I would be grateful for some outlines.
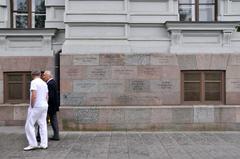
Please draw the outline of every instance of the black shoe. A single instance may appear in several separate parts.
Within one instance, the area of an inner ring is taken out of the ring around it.
[[[40,137],[36,137],[37,142],[41,142],[41,138]]]
[[[49,138],[50,140],[59,141],[61,139],[58,137],[53,137]]]

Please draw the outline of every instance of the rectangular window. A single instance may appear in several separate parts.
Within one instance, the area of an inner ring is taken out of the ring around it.
[[[29,100],[29,93],[30,86],[31,76],[30,72],[7,72],[5,73],[4,74],[4,97],[5,103],[15,103],[28,102]]]
[[[179,9],[180,21],[216,21],[217,19],[217,1],[215,0],[179,0]]]
[[[11,0],[11,8],[12,22],[11,24],[13,28],[44,28],[45,26],[46,13],[45,0]]]
[[[196,104],[224,104],[225,85],[224,81],[225,78],[224,71],[182,71],[182,101],[183,103]]]

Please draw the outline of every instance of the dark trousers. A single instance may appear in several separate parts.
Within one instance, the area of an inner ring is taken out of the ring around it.
[[[54,113],[49,113],[50,123],[52,127],[53,131],[53,138],[59,138],[59,131],[58,124],[57,113],[56,112]]]

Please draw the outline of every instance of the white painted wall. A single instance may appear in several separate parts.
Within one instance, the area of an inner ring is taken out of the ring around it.
[[[8,21],[9,17],[8,19],[8,13],[7,0],[0,0],[0,28],[7,28],[8,27],[8,23],[9,19]]]
[[[64,21],[65,4],[65,0],[45,0],[46,10],[46,18],[45,27],[48,28],[56,28],[63,29],[65,28]]]
[[[43,29],[32,30],[34,29],[28,30],[18,30],[4,29],[0,29],[0,56],[51,56],[53,55],[52,42],[53,44],[52,38],[55,34],[56,30],[54,29],[47,29],[41,30]]]
[[[163,24],[167,21],[178,21],[178,0],[66,0],[66,8],[64,21],[66,25],[66,40],[63,47],[63,53],[136,53],[151,53],[155,52],[164,53],[192,53],[201,51],[201,53],[225,53],[234,52],[239,50],[232,46],[233,44],[237,47],[239,40],[231,40],[234,32],[234,25],[228,26],[225,28],[226,25],[221,26],[221,24],[217,25],[191,25],[176,29],[170,30]],[[227,16],[234,19],[234,15],[238,15],[238,5],[240,1],[234,0],[220,0],[219,19],[226,19]]]

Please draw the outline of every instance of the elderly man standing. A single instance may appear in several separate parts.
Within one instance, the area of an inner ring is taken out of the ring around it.
[[[57,111],[59,111],[59,104],[58,99],[57,86],[56,82],[53,78],[51,71],[47,70],[46,70],[43,75],[42,77],[45,82],[46,82],[48,87],[49,93],[48,106],[49,104],[48,111],[48,115],[50,119],[50,121],[53,131],[53,137],[50,138],[50,140],[59,140],[59,132],[57,116]]]
[[[48,145],[47,132],[47,125],[46,121],[48,106],[48,88],[45,82],[40,78],[41,72],[39,71],[32,71],[32,76],[33,80],[31,81],[30,90],[30,105],[28,109],[28,113],[26,122],[25,126],[25,130],[29,146],[25,147],[24,150],[25,151],[36,149],[36,148],[47,149]],[[35,136],[35,128],[34,126],[36,122],[37,122],[40,127],[40,130],[41,142],[39,147]]]

